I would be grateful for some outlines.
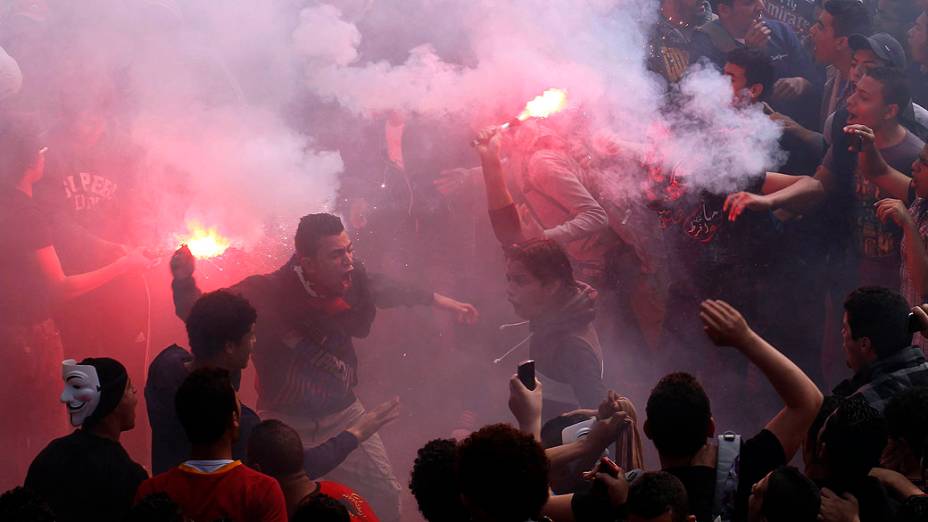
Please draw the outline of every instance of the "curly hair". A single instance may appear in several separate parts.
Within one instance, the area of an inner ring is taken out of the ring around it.
[[[499,522],[523,522],[528,519],[537,518],[548,497],[548,480],[549,462],[542,447],[531,437],[506,424],[493,424],[480,429],[460,443],[456,465],[461,494],[469,508],[484,514]]]
[[[0,495],[0,520],[12,522],[53,522],[56,518],[48,504],[36,493],[30,489],[22,487],[16,487]]]
[[[928,442],[928,387],[922,386],[906,390],[893,397],[884,410],[884,415],[887,423],[888,435],[894,439],[905,441],[917,457],[924,457],[926,446]]]
[[[673,522],[685,522],[689,513],[689,501],[686,489],[680,480],[672,474],[665,472],[647,472],[642,474],[630,484],[627,508],[628,513],[647,519],[657,518],[664,514],[669,512]]]
[[[712,416],[710,401],[697,379],[688,373],[678,372],[664,376],[652,390],[647,402],[646,409],[648,434],[661,454],[673,457],[685,457],[694,455],[706,442]]]
[[[320,493],[311,495],[300,504],[289,520],[292,522],[350,522],[350,515],[346,507],[337,500],[325,494]]]
[[[860,396],[853,396],[844,401],[826,421],[819,442],[825,446],[825,461],[830,477],[841,482],[857,480],[868,475],[872,468],[878,466],[882,452],[887,443],[887,430],[885,421],[878,411],[872,407]]]
[[[435,439],[426,443],[418,452],[412,468],[409,488],[416,500],[419,510],[425,519],[431,522],[447,521],[452,522],[463,522],[467,520],[466,511],[461,502],[459,489],[455,474],[455,464],[457,445],[455,439]]]

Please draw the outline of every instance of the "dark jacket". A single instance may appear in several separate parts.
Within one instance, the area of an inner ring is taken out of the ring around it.
[[[597,408],[607,393],[603,380],[603,365],[602,352],[597,334],[592,324],[595,316],[595,306],[596,292],[588,285],[578,282],[571,295],[560,309],[531,321],[529,325],[532,335],[529,346],[530,357],[536,361],[536,373],[544,388],[544,419],[578,408]]]
[[[294,269],[298,266],[295,255],[283,266],[271,274],[251,276],[229,288],[247,298],[258,312],[256,327],[257,342],[254,352],[254,362],[257,372],[258,410],[265,409],[315,418],[320,418],[343,410],[356,400],[353,389],[357,382],[357,359],[352,338],[363,338],[368,335],[376,314],[376,307],[427,305],[433,302],[432,292],[401,284],[379,275],[368,275],[361,263],[356,263],[351,286],[340,305],[333,307],[308,293]],[[193,278],[175,281],[172,285],[177,316],[184,319],[201,293]]]
[[[191,446],[176,414],[174,399],[177,390],[189,374],[186,363],[193,360],[192,354],[177,345],[172,345],[160,353],[150,365],[144,392],[152,434],[152,469],[154,474],[160,474],[182,463],[189,458]],[[337,467],[360,444],[354,435],[344,431],[320,445],[304,450],[304,467],[310,478],[318,478]],[[241,409],[239,437],[233,445],[232,454],[234,459],[245,460],[249,436],[262,419],[250,408],[242,403]]]
[[[858,371],[853,377],[840,383],[833,391],[836,396],[847,397],[853,395],[860,395],[874,408],[882,413],[887,403],[897,394],[912,387],[928,385],[928,363],[919,347],[911,346],[893,355],[880,359]]]
[[[97,436],[79,428],[67,436],[52,441],[34,458],[23,485],[39,494],[50,506],[60,521],[121,521],[131,507],[138,486],[149,477],[147,472],[129,456],[119,442]]]

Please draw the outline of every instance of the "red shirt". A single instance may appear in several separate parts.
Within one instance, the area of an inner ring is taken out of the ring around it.
[[[236,521],[287,522],[287,510],[284,496],[278,483],[272,478],[249,468],[237,460],[208,474],[183,464],[143,482],[136,493],[136,502],[151,494],[164,492],[179,505],[185,516],[198,521],[210,521],[224,518]]]
[[[326,495],[333,498],[346,507],[352,522],[380,522],[368,502],[352,489],[344,485],[335,482],[323,481],[317,481],[318,487],[316,493]]]

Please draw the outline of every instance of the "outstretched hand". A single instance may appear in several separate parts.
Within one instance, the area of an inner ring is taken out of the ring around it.
[[[744,346],[749,342],[753,332],[739,311],[724,301],[718,300],[705,300],[700,306],[700,318],[704,325],[704,331],[716,346],[727,346],[739,348]]]
[[[728,213],[729,221],[736,221],[741,214],[746,210],[758,211],[759,212],[772,210],[773,206],[771,199],[766,195],[761,195],[748,192],[737,192],[739,193],[730,194],[726,199],[723,205],[723,211]]]
[[[458,322],[465,324],[472,325],[476,323],[479,319],[479,312],[473,305],[455,300],[442,294],[434,293],[434,302],[435,306],[450,312],[456,315]]]
[[[345,430],[355,436],[359,442],[365,441],[377,432],[383,427],[397,419],[399,416],[399,398],[396,397],[391,400],[385,402],[373,409],[366,412]]]

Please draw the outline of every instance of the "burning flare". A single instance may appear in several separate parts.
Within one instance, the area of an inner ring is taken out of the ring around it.
[[[563,110],[567,104],[567,94],[566,90],[553,88],[547,90],[541,95],[528,102],[523,110],[517,118],[521,122],[531,117],[538,118],[546,118]]]
[[[530,118],[546,118],[565,109],[568,101],[567,95],[567,91],[563,89],[552,88],[544,91],[542,95],[537,96],[526,104],[523,110],[516,118],[504,123],[499,126],[500,130],[505,130],[512,126],[516,126]],[[478,140],[473,140],[471,146],[478,146]]]
[[[184,235],[178,235],[177,238],[181,245],[186,244],[194,257],[201,259],[206,259],[221,256],[231,245],[231,240],[221,235],[214,227],[206,228],[196,221],[187,222],[188,234]]]

